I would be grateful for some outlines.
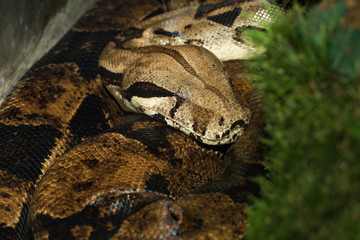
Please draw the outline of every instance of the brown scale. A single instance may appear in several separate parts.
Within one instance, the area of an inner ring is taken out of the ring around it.
[[[3,175],[0,179],[0,184],[5,187],[0,188],[2,198],[0,202],[0,222],[7,224],[7,229],[16,227],[22,229],[16,225],[21,215],[22,204],[27,204],[31,196],[33,189],[41,174],[45,172],[55,159],[65,152],[69,147],[78,141],[75,133],[69,128],[69,124],[86,98],[91,95],[97,96],[105,104],[101,104],[105,122],[92,123],[98,132],[104,130],[104,124],[111,128],[117,120],[111,118],[121,113],[117,105],[108,101],[109,97],[98,78],[90,82],[85,81],[78,73],[74,64],[68,64],[51,64],[37,69],[23,78],[21,82],[12,92],[4,103],[0,112],[1,118],[0,123],[2,135],[1,148],[1,171]],[[6,176],[10,173],[15,174],[10,178]],[[16,207],[7,207],[17,202]],[[7,198],[8,193],[11,197]]]
[[[225,158],[221,152],[204,148],[191,138],[144,116],[128,116],[121,125],[71,150],[55,163],[43,178],[38,187],[30,211],[30,227],[36,236],[57,236],[58,232],[57,224],[67,226],[67,230],[60,231],[65,236],[84,236],[100,234],[109,239],[149,239],[170,236],[176,231],[177,236],[172,236],[171,239],[200,239],[205,237],[229,239],[240,238],[247,228],[245,207],[249,193],[258,193],[257,187],[246,180],[247,176],[255,176],[262,172],[262,165],[261,145],[257,139],[258,130],[262,123],[261,97],[252,91],[247,97],[247,102],[254,112],[252,123],[241,140],[230,147]],[[85,217],[90,214],[102,224],[96,224]],[[251,164],[259,164],[261,168],[251,173]],[[143,139],[136,140],[140,137],[146,138],[149,134],[152,141],[147,142]],[[250,164],[246,171],[242,168],[244,164]],[[164,152],[158,145],[163,145]],[[81,216],[81,223],[76,219]],[[171,162],[175,159],[182,159],[179,161]],[[153,131],[161,132],[154,135]],[[114,221],[113,215],[118,216]],[[65,207],[59,208],[59,204]]]
[[[231,79],[231,84],[233,88],[235,94],[239,97],[238,101],[243,102],[247,102],[247,98],[249,93],[252,89],[253,88],[253,84],[247,79],[243,76],[244,74],[249,73],[249,71],[244,65],[244,60],[231,60],[233,61],[229,61],[223,62],[226,71],[230,77]]]
[[[59,47],[55,46],[54,50],[30,70],[19,82],[1,106],[0,113],[0,132],[2,137],[0,141],[0,186],[0,235],[0,239],[22,239],[27,205],[30,199],[34,188],[41,176],[57,157],[61,156],[68,148],[91,136],[112,126],[121,118],[122,112],[103,87],[99,78],[85,79],[82,74],[93,71],[94,67],[87,69],[79,66],[70,59],[62,58],[61,54],[70,50],[71,46],[65,37]],[[132,14],[126,13],[126,3],[118,3],[125,6],[121,19],[114,16],[119,16],[117,12],[107,12],[108,19],[102,20],[101,24],[108,26],[113,24],[116,18],[118,29],[125,26],[129,19],[138,20],[136,16],[141,16],[146,12],[150,12],[160,5],[155,4],[137,8]],[[105,8],[99,7],[79,22],[75,29],[79,30],[84,22],[88,22],[93,27],[87,26],[89,30],[93,29],[98,30],[93,17],[95,12]],[[83,50],[87,52],[94,51],[91,40],[88,45],[84,41]],[[87,122],[95,113],[100,117],[90,122]],[[68,61],[67,63],[52,63],[53,60]],[[90,130],[80,129],[81,125],[92,128]],[[109,1],[106,6],[117,6],[113,2]],[[87,115],[80,111],[87,111]]]
[[[75,56],[73,60],[62,55],[72,50],[68,40],[73,35],[83,37],[81,31],[88,30],[90,35],[99,30],[123,30],[147,16],[182,6],[175,1],[166,1],[166,6],[157,1],[104,1],[84,16],[74,28],[75,32],[66,37],[42,60],[33,67],[20,81],[0,108],[0,191],[0,239],[91,239],[157,239],[166,237],[174,239],[241,239],[247,227],[245,207],[250,193],[258,194],[259,189],[246,178],[263,174],[262,159],[263,148],[258,139],[262,125],[261,97],[254,92],[250,83],[235,74],[244,70],[240,62],[223,63],[232,81],[238,101],[250,108],[253,113],[249,127],[239,141],[229,147],[209,147],[199,143],[186,135],[145,116],[134,115],[124,116],[114,100],[103,87],[99,78],[92,74],[94,67],[93,63],[82,62]],[[98,56],[102,48],[91,38],[83,42],[78,53],[80,57],[90,53]],[[30,204],[28,217],[26,210]],[[24,237],[25,226],[27,230]]]
[[[185,193],[211,180],[217,179],[222,173],[221,165],[224,156],[220,151],[203,149],[196,141],[181,133],[165,125],[157,127],[156,131],[161,132],[154,135],[154,122],[146,116],[129,116],[124,124],[88,141],[69,151],[55,162],[43,177],[37,188],[29,213],[30,227],[33,233],[47,235],[55,238],[57,229],[50,228],[41,230],[42,226],[54,226],[71,224],[74,216],[86,210],[100,196],[104,199],[111,199],[113,191],[123,192],[123,196],[128,192],[141,195],[150,193],[156,197],[160,196],[163,200],[172,201],[180,198]],[[143,129],[137,129],[139,136],[135,136],[126,133],[129,123],[137,124],[140,120]],[[124,231],[120,221],[110,219],[107,215],[99,213],[96,217],[100,219],[108,218],[115,230]],[[152,222],[153,230],[167,224],[167,219],[160,218],[158,223]],[[101,231],[105,235],[110,233],[98,226],[92,225],[94,231]],[[166,146],[166,152],[158,151],[157,144]],[[151,141],[137,140],[138,137],[146,138],[148,134],[152,137]],[[130,213],[142,215],[142,211],[150,210],[138,210]],[[164,214],[168,214],[169,208],[161,210]],[[138,221],[146,221],[146,218],[137,218]],[[179,158],[178,162],[172,161]],[[43,223],[45,216],[47,220]],[[155,208],[159,208],[156,203]]]

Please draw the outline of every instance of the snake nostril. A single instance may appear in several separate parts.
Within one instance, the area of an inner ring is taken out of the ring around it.
[[[201,134],[203,137],[206,133],[206,128],[204,128],[201,133]]]
[[[219,120],[218,124],[221,126],[223,126],[224,122],[224,118],[222,116]]]
[[[232,137],[233,140],[236,140],[238,138],[238,134],[234,134]]]

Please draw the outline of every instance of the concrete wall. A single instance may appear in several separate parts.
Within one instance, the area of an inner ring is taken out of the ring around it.
[[[48,51],[71,27],[82,14],[93,5],[98,0],[0,0],[0,104],[16,83],[31,66],[36,61]]]

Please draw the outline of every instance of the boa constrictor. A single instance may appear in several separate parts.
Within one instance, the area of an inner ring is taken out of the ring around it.
[[[249,193],[258,194],[258,187],[247,178],[263,173],[261,147],[253,134],[261,127],[260,97],[252,91],[250,83],[235,74],[243,70],[239,61],[219,62],[235,57],[243,57],[254,49],[233,40],[235,27],[261,27],[256,19],[268,17],[259,2],[242,0],[224,1],[124,1],[106,0],[100,2],[82,18],[58,44],[29,70],[5,100],[0,110],[0,239],[225,239],[242,238],[247,225],[245,207]],[[117,102],[125,109],[152,116],[124,113]],[[245,12],[256,14],[252,19]]]

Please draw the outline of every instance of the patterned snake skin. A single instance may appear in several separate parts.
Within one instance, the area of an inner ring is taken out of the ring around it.
[[[216,146],[206,145],[164,123],[161,119],[149,117],[143,114],[129,113],[123,111],[104,86],[100,76],[98,63],[100,54],[107,44],[117,38],[129,40],[128,44],[135,44],[147,31],[144,21],[159,22],[158,30],[151,33],[162,38],[170,33],[162,27],[157,17],[166,12],[176,12],[180,17],[174,21],[182,21],[183,8],[190,6],[193,15],[211,22],[222,28],[235,29],[234,20],[243,13],[239,8],[234,12],[234,4],[248,4],[256,1],[180,1],[157,1],[145,0],[123,1],[108,0],[100,2],[89,11],[57,45],[25,74],[0,107],[0,239],[242,239],[248,226],[246,221],[247,215],[245,209],[249,201],[249,194],[259,195],[259,188],[250,178],[264,173],[262,153],[264,149],[257,139],[263,128],[260,96],[252,88],[251,83],[236,74],[247,71],[242,66],[242,61],[224,61],[223,65],[231,80],[231,85],[238,103],[251,112],[247,128],[235,143]],[[200,34],[198,38],[193,38],[200,29],[196,29],[185,44],[195,44],[209,39]],[[232,10],[217,14],[217,10],[225,7]],[[113,73],[112,78],[116,80],[117,74]],[[170,36],[169,41],[175,40],[174,36]],[[183,27],[190,28],[188,23]]]

